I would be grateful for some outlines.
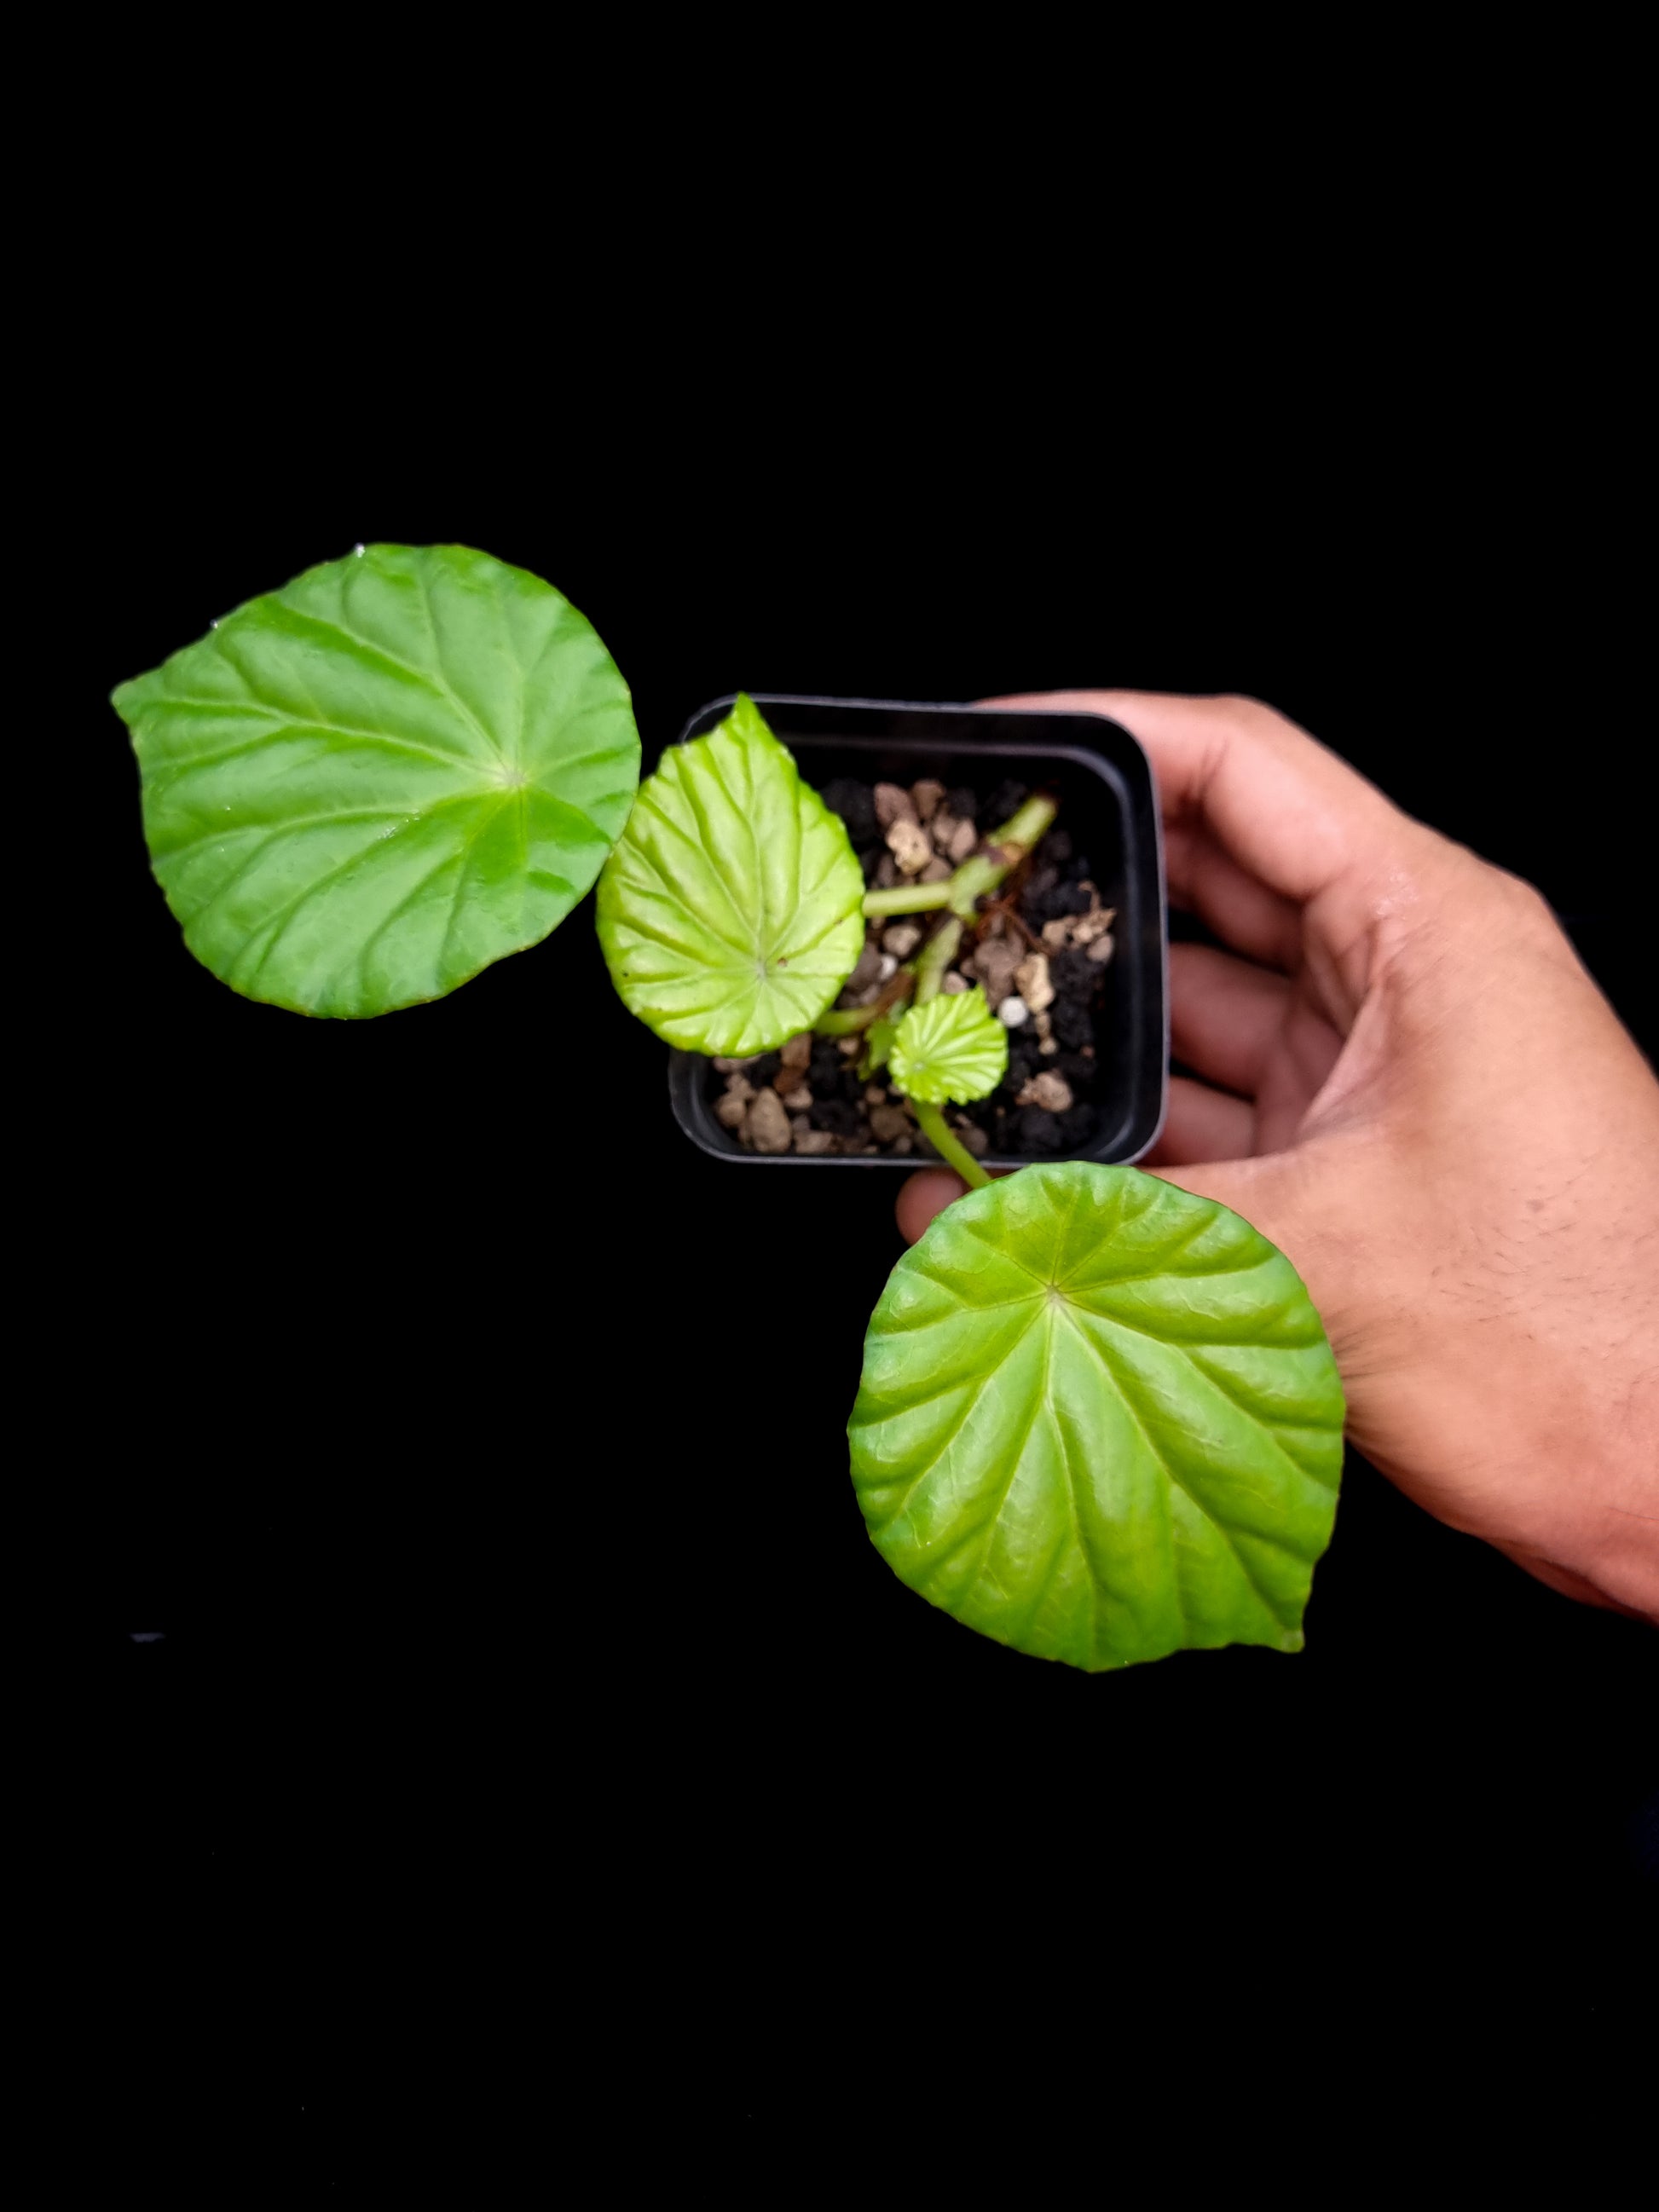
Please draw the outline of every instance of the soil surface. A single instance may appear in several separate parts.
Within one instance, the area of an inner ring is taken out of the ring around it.
[[[982,908],[945,982],[947,991],[980,986],[1009,1032],[1009,1069],[992,1097],[944,1110],[968,1148],[977,1155],[1048,1158],[1084,1150],[1096,1135],[1100,1074],[1097,1023],[1113,947],[1111,912],[1104,908],[1083,854],[1060,820]],[[828,1038],[806,1032],[763,1056],[711,1060],[708,1081],[714,1114],[745,1149],[770,1153],[935,1156],[902,1097],[887,1088],[883,1070],[866,1079],[860,1073],[866,1037]],[[1012,817],[1028,791],[1012,781],[986,793],[924,781],[905,789],[839,778],[820,795],[843,820],[870,886],[944,879],[988,832]],[[940,919],[933,913],[872,920],[860,963],[836,1004],[842,1009],[873,1005]]]

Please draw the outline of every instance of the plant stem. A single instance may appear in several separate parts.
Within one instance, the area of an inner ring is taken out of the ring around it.
[[[934,910],[947,905],[951,891],[951,880],[924,884],[915,883],[866,892],[861,908],[866,917],[889,916]]]
[[[947,908],[950,915],[899,975],[915,969],[915,1004],[922,1005],[940,993],[945,973],[959,951],[964,924],[975,921],[978,899],[998,888],[1046,832],[1057,812],[1054,801],[1039,795],[1027,799],[980,849],[961,863],[948,880],[933,884],[915,884],[866,892],[861,906],[866,917],[878,917]],[[869,1027],[897,994],[890,988],[881,1000],[868,1007],[825,1013],[813,1026],[818,1033],[831,1036],[854,1034]],[[1030,942],[1038,943],[1016,916],[1011,916]]]
[[[1028,799],[1011,818],[990,836],[988,843],[1006,848],[1018,848],[1018,858],[1039,841],[1055,818],[1056,802],[1040,795]]]
[[[828,1011],[813,1024],[814,1033],[831,1036],[854,1035],[871,1026],[910,991],[917,963],[912,962],[900,967],[874,1001],[865,1006],[849,1009]]]
[[[959,950],[963,923],[953,915],[943,922],[916,957],[915,1003],[920,1006],[940,993],[945,972]]]
[[[983,849],[963,862],[949,882],[949,910],[965,920],[972,919],[978,898],[997,887],[1045,833],[1056,815],[1054,801],[1039,796],[1029,799],[988,841]]]
[[[940,1156],[972,1188],[988,1187],[992,1178],[948,1127],[939,1107],[915,1099],[909,1102],[918,1126]]]
[[[1042,836],[1055,817],[1055,802],[1039,795],[1029,799],[945,881],[930,884],[909,884],[866,892],[861,908],[866,917],[889,916],[947,908],[965,920],[972,917],[976,899],[994,888]]]

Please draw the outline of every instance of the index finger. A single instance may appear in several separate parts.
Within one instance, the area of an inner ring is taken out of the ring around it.
[[[1220,846],[1262,884],[1301,904],[1316,898],[1346,877],[1392,864],[1416,828],[1376,787],[1286,718],[1255,701],[1237,696],[1195,697],[1121,690],[1072,690],[1006,696],[979,702],[1010,708],[1099,713],[1121,723],[1144,745],[1154,769],[1166,823],[1200,821]]]

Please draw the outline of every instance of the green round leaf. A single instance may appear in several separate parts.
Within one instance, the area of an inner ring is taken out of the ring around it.
[[[896,1267],[867,1332],[862,1383],[849,1426],[854,1482],[874,1542],[902,1581],[969,1626],[1018,1649],[1094,1671],[1234,1641],[1298,1650],[1313,1567],[1330,1540],[1340,1471],[1344,1396],[1320,1319],[1291,1262],[1238,1215],[1135,1170],[1077,1162],[1030,1168],[951,1204]]]
[[[377,545],[309,570],[283,588],[241,605],[200,641],[113,694],[140,763],[145,833],[155,873],[193,954],[240,994],[307,1013],[361,1018],[446,994],[492,962],[541,940],[589,888],[624,823],[638,779],[639,745],[626,684],[592,627],[558,592],[535,576],[466,548]]]
[[[1007,1031],[988,1008],[982,988],[976,985],[967,992],[939,995],[905,1011],[890,1049],[889,1070],[893,1084],[906,1095],[927,1103],[964,1103],[989,1096],[1006,1074],[1008,1060]]]
[[[599,934],[614,982],[627,1007],[672,1046],[710,1054],[749,1055],[774,1048],[809,1027],[836,998],[864,947],[863,877],[842,822],[799,778],[793,761],[747,697],[740,696],[731,714],[709,734],[667,750],[657,772],[643,782],[624,835],[602,872],[597,899]]]

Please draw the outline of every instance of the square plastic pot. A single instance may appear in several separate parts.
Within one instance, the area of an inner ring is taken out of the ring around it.
[[[819,790],[838,776],[909,786],[925,776],[985,792],[1008,778],[1054,792],[1059,804],[1058,823],[1088,856],[1103,904],[1116,910],[1114,957],[1104,970],[1104,1006],[1097,1021],[1096,1048],[1103,1072],[1097,1136],[1087,1146],[1059,1154],[988,1153],[985,1165],[1012,1169],[1042,1157],[1132,1163],[1149,1150],[1163,1125],[1167,1091],[1168,1044],[1167,928],[1159,816],[1150,763],[1133,736],[1108,718],[1077,712],[1030,713],[957,706],[840,700],[751,694],[772,729],[793,753],[803,776]],[[915,1170],[917,1156],[762,1154],[746,1151],[714,1116],[706,1059],[677,1051],[670,1053],[670,1093],[676,1120],[694,1143],[720,1159],[764,1168]],[[735,702],[728,696],[702,708],[680,733],[683,743],[715,727]]]

